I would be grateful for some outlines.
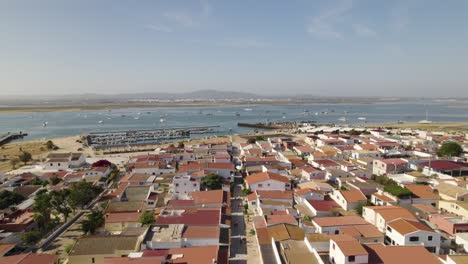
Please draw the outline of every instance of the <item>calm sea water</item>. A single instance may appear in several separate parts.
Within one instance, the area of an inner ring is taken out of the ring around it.
[[[84,134],[89,132],[122,130],[204,126],[219,126],[219,134],[245,133],[251,131],[251,128],[238,127],[237,122],[254,122],[300,120],[314,120],[320,123],[354,124],[366,124],[357,117],[365,117],[368,123],[395,123],[399,120],[406,122],[416,122],[426,118],[426,110],[429,114],[429,120],[436,122],[468,122],[468,109],[448,107],[456,105],[449,102],[400,102],[398,103],[357,104],[326,104],[296,105],[262,105],[182,108],[120,109],[112,110],[64,112],[0,114],[0,133],[24,131],[30,135],[25,139],[35,139],[50,138]],[[341,117],[346,117],[346,122],[338,121]],[[42,125],[47,121],[47,127]],[[323,115],[322,112],[329,112]],[[241,116],[236,116],[237,112]],[[161,117],[165,119],[161,122]]]

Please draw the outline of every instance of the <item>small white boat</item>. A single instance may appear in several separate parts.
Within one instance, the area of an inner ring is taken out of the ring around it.
[[[44,121],[42,125],[44,126],[42,127],[46,127],[48,124],[48,123],[46,120],[45,123]]]
[[[433,122],[429,120],[428,117],[428,111],[426,111],[426,118],[425,120],[421,120],[417,123],[422,124],[430,124]]]
[[[347,121],[346,117],[342,117],[338,119],[339,121],[346,122]]]
[[[361,120],[366,120],[368,118],[363,117],[359,117],[356,119]]]
[[[250,108],[245,108],[244,111],[252,111],[252,109]]]
[[[320,114],[317,112],[315,112],[315,115],[318,116]]]
[[[101,120],[97,122],[99,123],[97,124],[102,124],[103,122],[103,120]]]
[[[137,117],[134,117],[135,120],[139,120],[141,118]]]
[[[284,119],[286,119],[286,116],[281,117]]]
[[[165,121],[165,119],[164,118],[160,118],[160,123],[166,122]]]

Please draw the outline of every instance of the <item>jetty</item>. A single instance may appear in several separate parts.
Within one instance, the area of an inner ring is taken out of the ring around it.
[[[5,134],[1,135],[0,136],[0,145],[3,145],[13,140],[20,139],[21,139],[29,134],[25,133],[21,132],[15,133],[13,133],[9,132]]]
[[[304,126],[304,124],[312,124],[317,122],[315,121],[285,121],[281,122],[268,122],[262,123],[264,122],[252,123],[238,123],[237,125],[241,127],[248,127],[260,129],[292,129]]]
[[[95,149],[103,149],[134,146],[155,145],[171,141],[189,139],[192,134],[216,133],[218,132],[215,128],[220,126],[208,126],[206,127],[171,128],[160,129],[144,130],[112,131],[106,132],[92,132],[87,135],[87,144]]]

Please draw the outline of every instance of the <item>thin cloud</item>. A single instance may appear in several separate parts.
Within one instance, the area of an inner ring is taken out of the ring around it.
[[[353,24],[353,29],[356,35],[363,37],[373,37],[377,36],[377,35],[376,31],[365,25],[361,24]]]
[[[154,31],[168,33],[172,33],[173,31],[174,30],[170,27],[165,25],[159,25],[151,24],[146,26],[147,28]]]
[[[194,19],[193,16],[185,12],[177,11],[179,12],[165,12],[163,15],[164,18],[172,23],[174,23],[178,25],[179,26],[190,28],[196,26],[200,23]]]
[[[200,0],[200,3],[202,7],[202,15],[204,16],[208,16],[212,14],[213,10],[213,8],[209,1],[205,0]]]
[[[399,33],[403,31],[407,28],[410,21],[409,12],[409,7],[400,5],[394,8],[393,8],[390,14],[390,29],[395,32]]]
[[[267,46],[266,42],[256,39],[252,38],[226,38],[221,41],[215,44],[218,46],[222,47],[239,48],[262,48],[266,46]]]
[[[336,29],[336,23],[340,20],[343,15],[351,9],[353,4],[352,0],[341,0],[337,5],[323,11],[317,16],[313,17],[311,21],[307,27],[307,32],[319,38],[337,39],[342,38],[342,33]]]

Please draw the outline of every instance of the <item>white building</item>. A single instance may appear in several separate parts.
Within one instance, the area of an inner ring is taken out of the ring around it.
[[[196,191],[200,191],[200,183],[193,178],[188,175],[178,175],[173,177],[170,187],[174,195],[178,197],[178,199],[189,199],[190,192],[191,193]]]
[[[290,179],[286,177],[275,173],[265,172],[261,172],[263,173],[258,173],[247,176],[245,180],[247,184],[247,187],[253,191],[258,190],[291,190],[291,184]]]
[[[46,170],[66,170],[70,168],[78,168],[86,164],[86,158],[84,154],[82,153],[50,153],[47,158],[45,162],[43,164],[43,169]]]
[[[357,208],[360,203],[366,203],[367,199],[366,197],[361,191],[357,190],[334,190],[330,197],[345,210],[353,210]]]
[[[361,244],[355,239],[350,238],[346,239],[340,239],[344,236],[338,236],[330,241],[329,255],[330,263],[337,264],[367,264],[369,261],[369,254]]]
[[[430,252],[435,253],[439,253],[441,241],[440,235],[427,226],[422,223],[418,221],[409,220],[403,219],[399,219],[388,222],[385,232],[386,237],[385,238],[387,244],[394,245],[406,246],[415,245],[424,245]]]

